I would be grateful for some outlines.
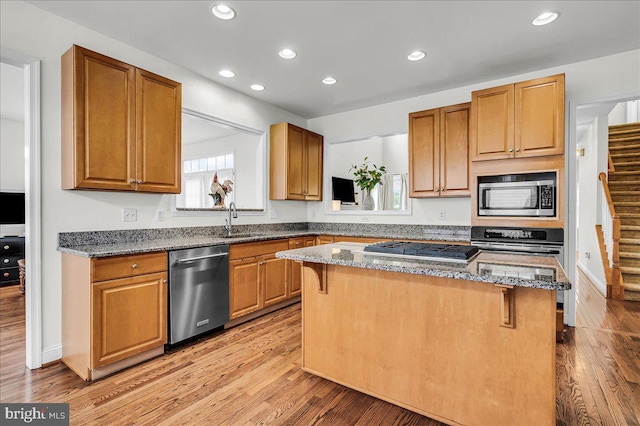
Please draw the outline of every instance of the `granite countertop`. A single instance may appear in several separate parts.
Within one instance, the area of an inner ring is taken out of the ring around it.
[[[363,237],[423,240],[457,242],[469,242],[469,236],[449,233],[403,233],[391,235],[364,231],[324,230],[279,230],[262,232],[237,232],[233,238],[225,238],[218,235],[177,235],[165,238],[149,238],[142,234],[139,238],[116,242],[95,242],[87,244],[77,243],[59,243],[58,247],[59,251],[85,257],[102,257],[184,249],[238,243],[265,241],[276,239],[306,236],[327,235]],[[133,236],[136,231],[132,231]]]
[[[550,257],[504,254],[483,251],[468,264],[418,259],[410,257],[391,257],[387,255],[364,253],[365,244],[351,243],[344,242],[284,251],[276,253],[276,257],[291,260],[387,271],[460,279],[481,282],[553,290],[570,290],[571,284],[564,271],[555,258]]]

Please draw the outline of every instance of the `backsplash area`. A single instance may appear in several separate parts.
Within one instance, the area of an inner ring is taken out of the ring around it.
[[[315,234],[342,234],[354,236],[373,236],[395,238],[410,238],[427,239],[431,237],[437,240],[445,239],[450,236],[452,241],[468,241],[470,237],[470,227],[466,226],[405,225],[397,224],[371,224],[296,222],[294,223],[233,225],[234,232],[241,233],[296,231],[308,231]],[[151,240],[160,240],[205,237],[221,237],[226,232],[223,226],[203,226],[199,227],[188,227],[124,230],[73,232],[58,233],[58,247],[66,247],[106,244],[119,244]]]

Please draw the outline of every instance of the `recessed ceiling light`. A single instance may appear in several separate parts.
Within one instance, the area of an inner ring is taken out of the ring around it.
[[[235,74],[233,71],[224,69],[220,71],[219,70],[219,75],[227,78],[231,78],[235,76]]]
[[[287,48],[280,50],[279,52],[279,56],[286,59],[291,59],[296,57],[298,55],[297,54],[294,50]]]
[[[234,10],[228,6],[223,4],[216,4],[211,8],[212,13],[218,18],[224,20],[229,20],[233,19],[236,15]]]
[[[258,84],[253,84],[250,86],[252,90],[257,91],[262,91],[266,88],[262,85]]]
[[[327,85],[331,85],[336,83],[338,81],[335,78],[331,77],[327,77],[323,79],[322,82],[323,83]]]
[[[535,26],[540,26],[548,24],[552,22],[557,19],[558,15],[557,13],[551,12],[547,12],[540,15],[531,22]]]
[[[411,61],[417,61],[423,59],[426,55],[426,53],[422,51],[415,51],[411,53],[410,53],[407,58]]]

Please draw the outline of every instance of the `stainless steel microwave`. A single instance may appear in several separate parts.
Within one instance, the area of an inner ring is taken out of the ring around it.
[[[556,215],[557,195],[557,172],[552,172],[517,174],[478,177],[478,216],[536,217],[552,217]]]

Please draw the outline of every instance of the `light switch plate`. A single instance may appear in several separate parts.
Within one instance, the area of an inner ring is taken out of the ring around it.
[[[156,221],[163,221],[164,219],[164,210],[160,209],[157,209],[156,212]]]
[[[125,222],[133,222],[137,221],[137,209],[133,208],[123,208],[122,211],[122,221]]]
[[[445,220],[446,218],[446,214],[445,210],[440,210],[439,213],[439,220]]]

